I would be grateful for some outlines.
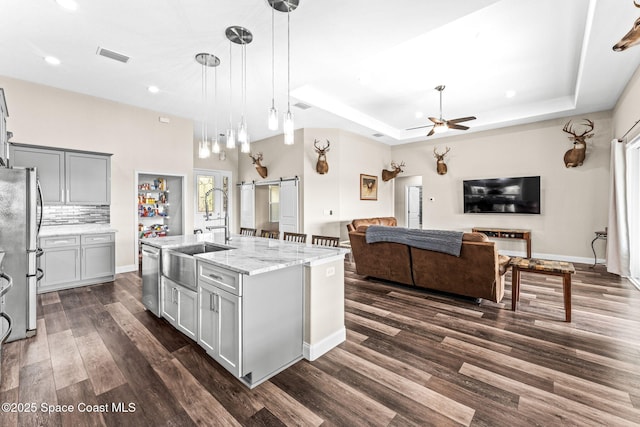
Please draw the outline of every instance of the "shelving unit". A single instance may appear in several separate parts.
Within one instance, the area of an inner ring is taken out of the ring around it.
[[[473,227],[471,232],[479,232],[488,236],[486,237],[492,238],[509,239],[524,240],[526,244],[526,250],[527,258],[531,258],[531,230],[519,229],[513,229],[485,227]]]
[[[150,182],[138,183],[138,216],[139,220],[138,229],[140,238],[151,237],[165,237],[170,231],[168,221],[171,219],[170,214],[170,192],[167,185],[167,181],[162,178],[157,178]]]

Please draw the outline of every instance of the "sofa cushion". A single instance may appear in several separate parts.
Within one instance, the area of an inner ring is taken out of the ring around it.
[[[364,232],[369,225],[378,225],[393,226],[397,226],[397,219],[394,217],[375,217],[373,218],[354,219],[350,224],[347,224],[347,228],[349,232],[353,231],[357,231]]]
[[[505,274],[508,269],[510,266],[510,257],[503,255],[499,254],[498,257],[499,270],[499,274],[501,275]]]
[[[476,232],[472,232],[470,233],[464,233],[463,236],[462,240],[464,241],[468,241],[485,242],[489,241],[488,237],[485,234]]]

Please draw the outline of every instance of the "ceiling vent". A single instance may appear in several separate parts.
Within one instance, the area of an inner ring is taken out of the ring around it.
[[[371,136],[373,136],[377,138],[382,137],[385,135],[380,133],[376,133]]]
[[[311,108],[311,106],[303,103],[301,102],[297,102],[299,103],[294,104],[294,106],[302,110],[306,110],[310,108]]]
[[[123,63],[127,63],[129,61],[130,57],[127,56],[104,48],[98,47],[97,54],[101,56],[115,60]]]

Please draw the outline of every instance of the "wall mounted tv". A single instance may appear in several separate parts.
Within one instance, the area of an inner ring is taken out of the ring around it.
[[[523,214],[540,214],[540,176],[530,176],[526,177],[520,177],[485,179],[463,180],[464,208],[464,213],[500,213]]]

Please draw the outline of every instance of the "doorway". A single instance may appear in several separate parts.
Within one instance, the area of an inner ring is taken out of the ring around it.
[[[410,228],[423,228],[422,189],[423,176],[406,176],[404,177],[398,177],[394,179],[394,215],[398,221],[398,226]]]
[[[406,210],[407,216],[406,220],[407,228],[422,229],[422,185],[417,186],[407,186],[406,204]]]
[[[233,191],[230,191],[231,185],[231,172],[227,171],[214,170],[194,169],[194,216],[193,221],[194,233],[199,231],[206,232],[206,226],[220,226],[224,225],[224,218],[225,212],[228,212],[230,221],[232,222]],[[227,193],[227,201],[220,190],[211,192],[212,188],[220,189]],[[233,230],[232,224],[229,224],[230,230]],[[222,228],[216,231],[223,233]],[[208,213],[210,218],[206,218]]]

